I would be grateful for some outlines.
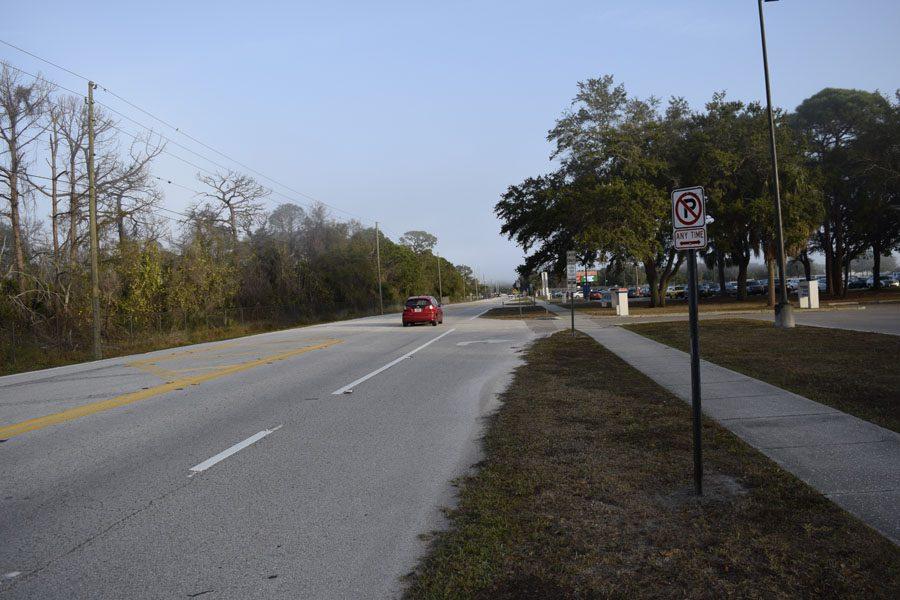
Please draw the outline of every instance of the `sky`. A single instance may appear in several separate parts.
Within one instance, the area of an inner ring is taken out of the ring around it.
[[[502,236],[492,208],[508,186],[553,169],[546,134],[571,101],[578,81],[611,73],[637,96],[682,96],[698,109],[719,89],[743,101],[764,99],[757,3],[752,0],[636,0],[465,2],[273,2],[265,1],[49,2],[30,0],[5,7],[0,38],[85,76],[222,153],[280,183],[257,177],[276,191],[268,202],[320,200],[335,208],[334,217],[378,221],[392,240],[411,229],[423,229],[438,236],[437,252],[458,264],[469,264],[491,281],[511,281],[524,252]],[[826,86],[894,92],[900,85],[900,5],[897,0],[783,0],[765,4],[774,104],[789,109]],[[0,44],[0,58],[78,92],[87,89],[84,81]],[[100,89],[95,98],[223,165],[242,168],[158,123]],[[162,156],[153,173],[178,184],[197,189],[196,169],[170,156]],[[192,192],[163,183],[166,207],[183,210],[192,200]],[[218,167],[170,144],[168,150],[212,170]],[[139,127],[126,121],[124,127],[136,133]]]

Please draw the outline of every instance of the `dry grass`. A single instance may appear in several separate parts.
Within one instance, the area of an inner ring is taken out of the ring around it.
[[[458,508],[450,512],[450,530],[437,534],[430,553],[409,578],[408,598],[518,598],[731,597],[772,598],[823,597],[894,598],[900,594],[900,550],[713,422],[703,424],[708,494],[700,501],[691,494],[690,408],[586,336],[564,333],[537,341],[530,347],[485,435],[485,457],[475,474],[462,480]]]
[[[798,326],[791,330],[775,329],[771,323],[744,319],[704,320],[700,322],[700,350],[704,359],[764,381],[896,431],[900,431],[900,372],[897,361],[900,356],[900,336],[835,329]],[[628,329],[684,351],[689,351],[689,332],[685,322],[661,322],[629,325]]]

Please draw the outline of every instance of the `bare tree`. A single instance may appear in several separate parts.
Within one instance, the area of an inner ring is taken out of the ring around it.
[[[127,160],[123,161],[115,147],[111,145],[95,162],[95,179],[101,206],[100,227],[114,224],[119,244],[123,244],[129,236],[129,229],[133,232],[142,230],[146,231],[153,226],[153,210],[162,201],[162,194],[155,184],[150,169],[151,162],[165,149],[161,140],[154,141],[152,134],[146,136],[135,139],[130,148]]]
[[[251,177],[230,170],[223,173],[217,173],[213,175],[198,173],[197,179],[211,190],[202,194],[211,201],[205,203],[205,207],[215,214],[220,221],[228,224],[233,240],[237,242],[239,228],[247,230],[262,213],[263,207],[260,201],[271,193],[269,189],[261,185]],[[198,207],[194,207],[195,213]]]
[[[21,83],[18,76],[4,63],[0,75],[0,137],[4,143],[0,150],[0,154],[5,160],[0,161],[0,177],[5,181],[6,189],[0,196],[7,201],[8,209],[6,215],[10,220],[14,262],[20,289],[25,289],[27,281],[25,275],[26,261],[22,228],[21,201],[22,194],[21,185],[26,164],[28,147],[38,138],[44,130],[43,113],[49,97],[49,85],[40,79],[28,84]]]

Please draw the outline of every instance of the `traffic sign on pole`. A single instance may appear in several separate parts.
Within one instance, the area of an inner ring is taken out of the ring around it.
[[[566,256],[567,258],[567,283],[570,288],[577,284],[577,271],[576,267],[577,261],[577,256],[575,251],[568,251]]]
[[[705,205],[705,198],[702,186],[687,188],[677,189],[672,192],[672,214],[674,246],[676,250],[690,250],[705,249],[707,245],[707,239]]]
[[[702,495],[702,480],[701,409],[700,355],[699,348],[697,251],[707,247],[707,239],[704,190],[701,186],[673,190],[672,197],[673,241],[675,250],[688,250],[688,287],[687,292],[689,308],[690,347],[692,423],[692,437],[694,472],[694,487],[697,495]]]
[[[688,188],[677,189],[672,192],[673,229],[681,229],[703,227],[705,226],[705,199],[702,187],[692,187]]]

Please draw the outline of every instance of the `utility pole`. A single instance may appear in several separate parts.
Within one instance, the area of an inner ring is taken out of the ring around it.
[[[442,303],[443,301],[442,286],[441,273],[441,269],[440,258],[439,254],[436,254],[437,263],[437,267],[439,283],[439,302]]]
[[[763,0],[758,0],[758,6],[766,89],[767,110],[769,123],[770,145],[775,198],[777,258],[780,278],[778,289],[779,297],[775,307],[775,326],[779,328],[794,328],[795,324],[786,289],[786,268],[783,237],[783,226],[775,134],[775,125],[772,106],[770,81],[767,54],[767,49],[763,8]]]
[[[93,89],[97,86],[89,80],[88,85],[88,151],[87,162],[89,193],[89,222],[90,244],[91,282],[92,312],[93,346],[94,359],[98,360],[102,358],[101,335],[101,323],[99,299],[99,246],[97,226],[96,187],[94,167],[94,114]]]
[[[384,314],[383,304],[382,283],[380,256],[380,236],[378,222],[375,222],[376,250],[377,270],[379,305],[381,315]]]

